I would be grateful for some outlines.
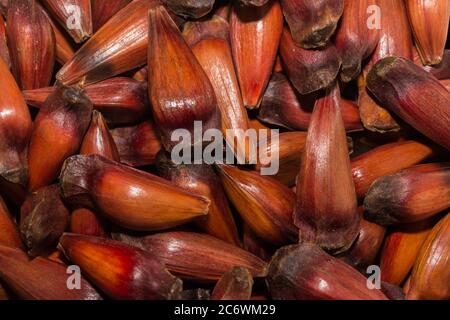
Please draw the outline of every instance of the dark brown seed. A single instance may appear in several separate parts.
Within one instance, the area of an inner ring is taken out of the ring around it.
[[[295,42],[298,46],[307,49],[322,47],[326,45],[336,29],[339,20],[344,10],[344,0],[317,0],[313,1],[301,0],[281,0],[284,15],[289,26]]]
[[[116,234],[113,238],[143,249],[151,253],[160,259],[170,271],[184,278],[200,280],[218,280],[228,271],[233,267],[238,266],[243,267],[250,271],[253,277],[264,277],[266,274],[266,263],[250,253],[216,238],[203,234],[188,232],[169,232],[143,237],[133,237],[122,234]]]
[[[35,120],[28,155],[29,177],[29,182],[28,187],[30,191],[34,191],[41,187],[48,185],[57,178],[63,163],[66,158],[76,153],[80,147],[85,133],[90,123],[92,110],[92,104],[88,97],[83,93],[82,89],[75,87],[68,87],[61,85],[48,97]]]
[[[337,76],[339,72],[341,64],[341,60],[336,48],[333,44],[329,44],[324,48],[316,50],[308,50],[297,47],[292,38],[291,34],[287,28],[285,28],[282,35],[280,45],[280,54],[283,62],[283,66],[289,79],[300,94],[305,95],[330,86]]]
[[[55,250],[58,240],[69,225],[69,212],[62,201],[59,184],[41,188],[34,193],[28,196],[21,208],[21,213],[20,230],[22,238],[28,249],[28,254],[33,257],[40,255],[47,256]]]
[[[215,0],[162,0],[165,5],[173,12],[183,17],[197,19],[202,17],[208,14],[212,10]]]
[[[290,245],[279,249],[273,258],[269,266],[269,271],[266,280],[269,290],[273,299],[278,300],[387,300],[386,296],[378,289],[371,290],[367,286],[367,281],[365,277],[346,263],[327,254],[317,246],[313,244]]]
[[[169,273],[156,257],[144,251],[119,242],[90,236],[69,234],[64,234],[60,240],[59,247],[66,257],[81,268],[84,274],[98,287],[111,298],[124,300],[177,299],[182,291],[182,281]]]
[[[261,121],[280,126],[293,130],[307,130],[309,126],[314,105],[318,97],[318,93],[313,93],[306,95],[300,95],[283,74],[275,73],[272,77],[263,98],[259,112],[258,117]],[[341,103],[341,112],[346,130],[350,132],[355,131],[359,131],[363,129],[361,122],[357,105],[353,102],[342,98]]]
[[[367,219],[382,225],[387,225],[409,223],[424,220],[450,207],[450,163],[436,163],[415,166],[401,171],[396,174],[382,177],[375,181],[370,188],[364,201],[365,215]]]

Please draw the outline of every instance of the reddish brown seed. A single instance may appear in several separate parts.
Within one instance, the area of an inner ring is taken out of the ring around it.
[[[176,25],[162,6],[157,6],[149,11],[149,39],[148,54],[149,76],[149,96],[152,105],[153,117],[161,135],[162,144],[166,150],[171,151],[174,146],[181,142],[172,140],[172,133],[178,129],[185,129],[193,133],[195,121],[202,121],[202,132],[212,128],[220,128],[220,113],[217,106],[214,90],[206,74],[183,38]],[[198,140],[197,135],[193,135],[192,145],[197,145],[203,142]]]
[[[448,284],[450,283],[450,256],[449,252],[450,236],[450,214],[447,214],[431,231],[421,248],[414,266],[411,276],[411,281],[407,296],[409,300],[417,299],[438,300],[446,300],[450,299],[450,289]]]
[[[341,64],[341,59],[334,45],[330,44],[323,48],[315,50],[307,50],[296,46],[288,29],[284,28],[280,44],[280,54],[283,62],[283,66],[289,79],[300,94],[305,95],[330,86],[337,76],[339,72]]]
[[[248,225],[244,223],[243,230],[243,248],[247,251],[251,253],[265,261],[269,262],[271,258],[276,250],[276,247],[266,241],[255,234],[255,233]]]
[[[153,165],[156,161],[156,157],[162,148],[160,139],[152,122],[150,121],[146,121],[137,126],[118,128],[110,131],[117,147],[122,164],[123,163],[130,166],[137,167],[149,165]]]
[[[427,72],[415,65],[412,61],[403,58],[391,57],[379,61],[371,70],[367,78],[367,87],[387,108],[395,113],[406,122],[423,134],[437,143],[450,150],[450,130],[447,129],[450,122],[450,92],[435,78]]]
[[[230,21],[230,29],[232,53],[241,90],[244,105],[250,109],[258,108],[271,75],[276,58],[283,26],[283,15],[278,1],[271,0],[266,5],[258,7],[244,7],[240,6],[235,2],[232,11]]]
[[[317,0],[313,1],[303,0],[281,0],[284,15],[289,26],[294,40],[297,45],[306,49],[321,47],[325,46],[335,31],[339,20],[344,10],[344,0]]]
[[[158,0],[136,0],[126,6],[115,15],[78,50],[71,60],[67,62],[57,74],[56,77],[59,81],[67,85],[78,83],[81,79],[87,84],[104,80],[123,73],[145,64],[147,55],[148,37],[148,10],[158,2]]]
[[[393,174],[399,171],[420,163],[436,154],[434,148],[419,142],[410,140],[406,141],[385,144],[362,154],[352,159],[352,167],[353,179],[355,183],[356,192],[359,198],[363,198],[374,181],[381,177]]]
[[[81,145],[80,154],[87,155],[93,154],[97,154],[105,157],[115,161],[120,161],[120,157],[117,148],[110,132],[104,118],[100,112],[94,110],[92,116],[91,124],[86,133],[83,141]]]
[[[361,72],[361,62],[370,56],[375,49],[379,41],[379,29],[369,25],[369,21],[368,10],[378,4],[378,0],[364,0],[360,1],[348,0],[344,0],[344,9],[342,18],[336,34],[335,43],[342,60],[342,64],[340,76],[345,83],[356,79]]]
[[[111,298],[125,300],[148,300],[177,299],[182,289],[182,281],[169,273],[156,257],[144,251],[119,242],[90,236],[70,234],[64,234],[60,240],[59,247],[66,257],[81,268],[84,274],[98,287]]]
[[[426,220],[397,227],[391,230],[386,237],[380,257],[381,279],[386,282],[397,285],[402,284],[410,272],[416,260],[421,247],[433,227],[435,223],[435,219],[428,219]]]
[[[27,177],[27,150],[32,128],[32,120],[27,106],[22,96],[19,88],[3,59],[0,59],[0,88],[2,88],[2,93],[0,96],[0,175],[7,181],[12,183],[26,185]]]
[[[241,94],[233,62],[232,54],[229,44],[229,26],[226,20],[218,16],[214,16],[212,19],[200,22],[189,22],[185,25],[183,34],[186,40],[200,64],[205,71],[213,87],[217,100],[217,104],[221,114],[222,123],[221,126],[222,132],[228,144],[232,149],[240,164],[248,163],[255,148],[253,140],[241,136],[241,132],[246,132],[249,128],[249,119],[243,103]]]
[[[387,300],[386,296],[378,289],[370,290],[367,285],[367,279],[355,269],[344,262],[329,255],[314,244],[306,243],[306,244],[286,246],[278,250],[271,262],[269,266],[269,271],[266,280],[272,298],[276,300]]]
[[[93,211],[89,209],[83,208],[72,211],[70,219],[70,232],[75,234],[79,234],[92,236],[99,237],[107,237],[107,233],[105,229],[105,224],[103,220]]]
[[[314,105],[318,97],[318,93],[313,93],[306,95],[300,95],[283,74],[275,73],[272,77],[263,98],[259,112],[258,117],[261,121],[280,126],[293,130],[307,130],[309,126]],[[341,112],[346,130],[350,132],[355,131],[359,131],[363,129],[361,122],[357,105],[353,102],[342,98],[341,103]]]
[[[294,214],[294,222],[299,228],[300,242],[313,242],[328,250],[339,251],[344,251],[350,247],[357,236],[360,229],[360,216],[357,209],[357,201],[353,179],[352,178],[347,139],[340,111],[340,97],[339,88],[336,84],[332,89],[328,90],[326,96],[318,100],[314,108],[304,153],[302,157],[300,171],[297,184],[297,196]]]
[[[365,215],[367,219],[382,225],[387,225],[409,223],[424,220],[450,207],[450,163],[436,163],[432,164],[418,165],[401,171],[396,174],[382,177],[375,181],[370,188],[364,200]]]
[[[93,32],[92,24],[91,5],[91,0],[42,0],[43,3],[60,24],[77,43],[80,43],[91,37]]]
[[[11,61],[10,62],[9,50],[7,44],[6,34],[5,23],[3,18],[4,17],[0,15],[0,56],[8,67],[10,67]]]
[[[92,17],[93,31],[96,32],[110,19],[119,11],[129,4],[133,0],[91,0],[92,13]]]
[[[260,259],[244,250],[208,235],[189,232],[168,232],[142,237],[134,237],[122,234],[116,234],[113,238],[143,249],[158,257],[166,266],[170,271],[184,278],[202,280],[218,280],[228,271],[233,267],[238,266],[246,268],[254,277],[265,277],[267,264]]]
[[[68,87],[61,85],[48,98],[35,120],[28,155],[29,177],[29,182],[28,187],[30,191],[34,191],[41,187],[48,185],[57,178],[63,163],[66,158],[76,153],[79,149],[91,118],[92,108],[92,104],[88,97],[83,93],[82,89],[75,87]]]
[[[135,124],[145,120],[148,113],[148,108],[149,104],[147,94],[147,82],[143,83],[130,78],[119,77],[113,78],[89,85],[84,88],[86,94],[92,102],[95,109],[101,112],[109,124],[120,126]],[[33,90],[27,90],[23,91],[23,96],[28,104],[38,108],[41,108],[47,98],[56,89],[53,87],[49,87]]]
[[[379,26],[380,28],[380,40],[370,60],[366,65],[363,71],[363,77],[360,84],[360,100],[359,104],[361,112],[361,117],[364,124],[367,129],[373,131],[378,132],[394,131],[399,130],[399,125],[386,108],[386,106],[380,104],[367,94],[365,87],[365,78],[370,69],[381,59],[391,56],[397,56],[409,59],[413,58],[412,50],[413,44],[405,5],[403,1],[391,0],[377,0],[381,17]]]
[[[131,168],[97,155],[84,156],[78,155],[67,159],[60,175],[60,182],[64,198],[71,204],[97,209],[106,217],[121,226],[133,230],[148,231],[166,229],[199,219],[206,218],[210,203],[209,199],[190,193],[157,176]]]
[[[44,13],[43,9],[36,0],[18,0],[11,2],[8,9],[7,22],[7,36],[13,73],[21,89],[34,89],[48,86],[51,81],[55,58],[55,36],[52,27]]]
[[[250,300],[252,293],[253,283],[253,279],[251,273],[246,269],[242,267],[233,267],[232,269],[222,276],[215,286],[211,296],[211,300]]]
[[[386,228],[377,224],[373,223],[362,218],[361,221],[359,234],[357,239],[349,250],[339,255],[338,257],[355,268],[364,272],[367,270],[366,268],[374,263],[385,237]],[[361,207],[358,209],[362,217],[363,214],[363,208]]]
[[[15,222],[9,211],[7,206],[3,200],[3,199],[0,195],[0,231],[1,229],[0,236],[0,246],[5,246],[22,249],[23,247],[19,232],[18,227]]]
[[[20,230],[22,238],[28,249],[28,254],[33,257],[38,256],[47,256],[55,250],[59,238],[65,231],[69,224],[69,212],[63,203],[61,197],[60,189],[59,185],[51,185],[51,186],[40,188],[34,193],[28,196],[21,208]]]
[[[420,55],[424,65],[438,65],[442,60],[448,33],[450,14],[450,3],[446,1],[433,0],[429,1],[419,0],[406,0],[405,3],[412,31],[414,35],[416,46]]]
[[[72,58],[75,53],[72,42],[63,30],[57,24],[52,21],[52,19],[44,9],[43,12],[47,17],[51,25],[54,32],[55,38],[55,55],[56,61],[63,65]]]
[[[263,176],[256,172],[242,170],[236,167],[225,165],[219,165],[218,167],[222,182],[229,199],[247,225],[260,237],[270,243],[277,245],[292,243],[296,238],[298,230],[294,225],[292,219],[292,215],[294,207],[295,195],[290,189],[271,177]]]
[[[239,246],[240,242],[238,231],[224,191],[219,179],[212,167],[206,164],[176,165],[162,152],[158,155],[158,173],[163,177],[169,180],[176,185],[195,194],[206,197],[211,200],[211,204],[206,221],[200,221],[196,224],[205,232],[222,240],[234,245]]]
[[[289,186],[295,185],[297,175],[299,170],[299,166],[306,142],[307,132],[285,132],[280,134],[276,142],[269,140],[269,143],[263,142],[259,147],[264,149],[264,153],[269,157],[273,155],[277,155],[279,163],[279,169],[275,175],[271,176],[286,185]],[[272,164],[260,163],[255,166],[255,170],[261,172],[261,168],[268,168]]]
[[[59,263],[55,262],[45,258],[38,257],[30,261],[27,255],[21,250],[0,246],[0,276],[5,282],[21,299],[30,300],[101,300],[102,298],[98,292],[79,274],[74,277],[74,273],[78,270]],[[79,287],[79,289],[72,289]]]

